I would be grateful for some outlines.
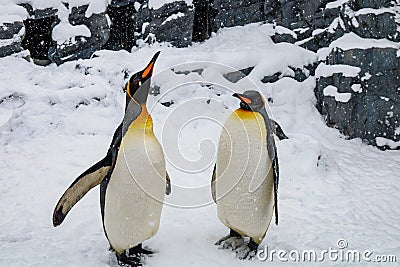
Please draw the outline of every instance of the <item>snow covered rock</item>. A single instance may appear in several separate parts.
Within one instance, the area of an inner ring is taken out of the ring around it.
[[[221,28],[248,24],[254,22],[274,22],[272,41],[277,42],[290,42],[317,53],[318,57],[317,65],[307,61],[307,66],[288,66],[284,69],[271,69],[266,73],[261,73],[259,78],[262,83],[271,84],[288,77],[300,82],[313,75],[318,63],[315,92],[317,99],[316,106],[325,118],[328,125],[336,127],[343,133],[352,138],[359,137],[371,144],[380,146],[383,142],[376,142],[377,137],[387,138],[396,142],[400,140],[400,134],[394,130],[400,128],[399,91],[400,85],[399,48],[400,2],[385,0],[374,1],[370,0],[196,0],[143,0],[139,1],[129,0],[96,1],[54,0],[46,2],[35,0],[30,0],[28,4],[13,4],[13,8],[25,8],[29,15],[19,14],[18,18],[11,19],[1,13],[0,18],[7,18],[12,21],[0,30],[0,57],[20,51],[24,48],[29,50],[34,61],[41,64],[52,62],[60,64],[66,61],[82,58],[88,58],[99,49],[124,50],[130,51],[135,46],[141,47],[149,43],[166,42],[176,47],[188,47],[194,42],[204,41]],[[226,76],[234,82],[239,81],[246,74],[244,69],[239,73]],[[21,42],[23,34],[22,20],[24,20],[26,34]],[[385,148],[394,148],[392,144],[383,146]],[[355,67],[360,70],[353,76]]]
[[[54,45],[53,41],[51,37],[52,29],[55,24],[57,19],[56,14],[56,10],[51,7],[49,8],[39,7],[41,8],[36,8],[30,4],[26,3],[22,3],[21,6],[25,8],[29,15],[24,21],[25,29],[25,35],[22,41],[22,47],[29,50],[31,58],[33,59],[36,64],[43,65],[50,63],[48,56],[48,52],[51,46]]]
[[[337,66],[342,70],[323,77],[318,77],[315,91],[317,99],[317,108],[323,114],[328,125],[338,128],[343,133],[351,138],[359,137],[368,143],[384,149],[395,149],[400,147],[393,145],[400,140],[400,135],[394,131],[400,124],[400,60],[398,53],[400,48],[399,41],[399,32],[397,28],[396,19],[398,15],[397,5],[390,7],[388,1],[375,2],[365,1],[350,1],[342,6],[341,23],[334,30],[340,37],[332,41],[327,48],[322,47],[318,51],[319,59],[333,68]],[[337,87],[339,95],[347,94],[346,101],[338,101],[337,95],[326,94],[326,88]],[[393,144],[389,145],[378,142],[379,138],[384,138],[392,140]],[[359,69],[359,73],[355,74],[354,70],[349,76],[349,71],[355,67]],[[325,63],[321,63],[320,67],[325,67]]]
[[[265,2],[265,8],[271,10],[266,16],[266,20],[275,23],[275,34],[272,39],[276,42],[286,42],[295,43],[309,50],[317,52],[320,64],[317,69],[315,94],[317,98],[317,108],[325,118],[327,124],[338,129],[350,138],[359,137],[370,144],[386,149],[400,148],[396,142],[400,140],[400,134],[394,130],[400,126],[400,76],[399,45],[400,37],[398,25],[400,21],[400,1],[342,0],[285,1],[269,0]],[[271,76],[264,77],[263,82],[274,82],[286,76],[280,71]],[[389,139],[395,142],[388,145],[384,142],[377,142],[378,137]]]
[[[317,77],[317,86],[315,91],[317,98],[317,108],[324,116],[328,125],[336,127],[349,137],[359,137],[371,144],[384,148],[397,148],[393,146],[381,146],[375,138],[382,137],[396,141],[400,141],[400,135],[394,131],[399,126],[400,120],[400,68],[400,58],[396,56],[398,49],[394,48],[382,48],[372,47],[367,49],[352,49],[346,50],[338,49],[334,49],[328,57],[327,62],[331,65],[326,65],[322,63],[318,66],[317,73],[321,68],[321,66],[338,67],[336,73],[328,73],[328,75]],[[325,94],[325,91],[328,86],[333,86],[337,88],[339,93],[352,95],[347,101],[339,101],[330,95]],[[352,71],[356,66],[359,70],[359,74]]]
[[[136,13],[136,7],[135,3],[128,1],[119,1],[113,0],[110,4],[107,9],[107,14],[109,17],[111,23],[110,27],[110,31],[109,38],[102,48],[110,50],[119,50],[123,49],[129,52],[135,44],[135,33],[136,29],[131,25],[134,25],[134,17]]]
[[[191,4],[184,1],[144,1],[138,2],[118,0],[113,0],[109,6],[107,12],[111,21],[111,29],[110,36],[103,48],[114,50],[124,49],[130,51],[133,46],[140,46],[145,43],[162,42],[168,42],[177,47],[186,47],[192,43],[192,34],[194,14],[193,8]]]
[[[243,25],[256,22],[265,21],[264,6],[264,1],[260,0],[241,0],[237,1],[227,0],[223,0],[219,1],[214,1],[214,6],[218,12],[217,16],[216,14],[214,25],[216,30],[223,27],[230,27],[234,26]]]
[[[49,1],[11,1],[6,5],[1,4],[0,19],[0,56],[5,56],[28,48],[31,57],[36,64],[45,65],[53,62],[60,64],[68,60],[72,60],[80,58],[89,58],[95,50],[99,50],[108,38],[109,32],[109,26],[108,21],[104,12],[107,5],[102,5],[100,1],[90,4],[85,4],[85,1],[62,1],[57,0]]]
[[[0,27],[0,57],[2,57],[13,54],[14,53],[22,51],[23,49],[21,45],[22,40],[25,30],[24,26],[22,22],[23,21],[16,21],[12,23],[3,23]]]
[[[135,16],[135,26],[138,30],[136,34],[137,41],[137,45],[141,45],[142,42],[152,43],[156,41],[161,42],[168,42],[177,47],[186,47],[192,43],[192,34],[194,14],[193,7],[184,1],[174,1],[176,2],[167,3],[156,9],[148,4],[150,3],[142,4]]]
[[[110,29],[107,17],[105,12],[88,14],[89,10],[89,5],[86,5],[69,8],[60,4],[58,11],[58,17],[60,21],[53,29],[52,34],[52,39],[57,43],[50,48],[49,55],[50,61],[60,64],[66,61],[75,60],[81,58],[90,58],[93,53],[98,50],[105,44],[109,37]]]
[[[23,37],[25,33],[25,28],[23,22],[27,15],[26,10],[22,7],[12,4],[4,4],[0,3],[0,58],[23,50],[21,42]]]

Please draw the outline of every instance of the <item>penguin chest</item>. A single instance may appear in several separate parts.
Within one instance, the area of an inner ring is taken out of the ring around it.
[[[252,237],[256,242],[261,241],[267,230],[272,217],[274,205],[272,164],[268,154],[266,140],[266,129],[264,120],[261,114],[247,111],[235,111],[225,123],[221,136],[217,154],[216,173],[216,184],[217,210],[219,219],[228,227],[245,236]]]
[[[166,181],[165,178],[166,173],[165,162],[161,146],[152,131],[136,130],[129,130],[122,140],[115,167],[107,186],[105,195],[104,222],[104,227],[110,243],[114,250],[120,253],[139,244],[145,240],[153,236],[158,230],[162,207],[165,194]]]

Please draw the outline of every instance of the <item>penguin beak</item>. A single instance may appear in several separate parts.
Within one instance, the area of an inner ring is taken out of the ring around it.
[[[160,51],[158,51],[153,57],[149,64],[147,66],[142,72],[142,74],[141,78],[144,80],[145,80],[149,79],[152,75],[155,62],[157,59],[160,53]]]
[[[235,93],[231,96],[238,98],[242,101],[246,103],[246,104],[250,104],[253,102],[248,98],[243,95],[244,94]]]

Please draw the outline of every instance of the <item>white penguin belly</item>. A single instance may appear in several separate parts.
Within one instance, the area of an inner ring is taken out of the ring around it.
[[[226,122],[221,137],[217,154],[216,183],[217,211],[219,219],[228,227],[245,236],[252,237],[255,242],[260,243],[265,235],[270,223],[273,214],[274,204],[273,174],[271,161],[268,155],[266,140],[266,130],[263,117],[258,113],[254,113],[246,111],[236,110]]]
[[[146,132],[142,129],[137,130],[129,130],[127,134],[123,138],[115,167],[108,184],[105,195],[104,220],[104,225],[107,236],[111,245],[116,252],[120,253],[139,244],[153,236],[158,230],[163,202],[165,194],[166,180],[165,181],[166,171],[165,162],[161,146],[152,131]]]

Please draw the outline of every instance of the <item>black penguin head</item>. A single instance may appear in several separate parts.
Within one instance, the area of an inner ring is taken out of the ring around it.
[[[150,87],[150,83],[153,72],[155,62],[160,54],[159,50],[153,57],[149,64],[146,67],[146,68],[132,75],[130,79],[127,83],[124,90],[126,91],[127,97],[135,99],[139,104],[145,104],[146,102]]]
[[[247,90],[249,91],[245,91],[243,94],[237,93],[233,94],[233,96],[239,98],[241,102],[240,103],[240,108],[242,109],[251,111],[256,112],[261,110],[265,108],[265,102],[263,97],[258,91],[252,90]]]

